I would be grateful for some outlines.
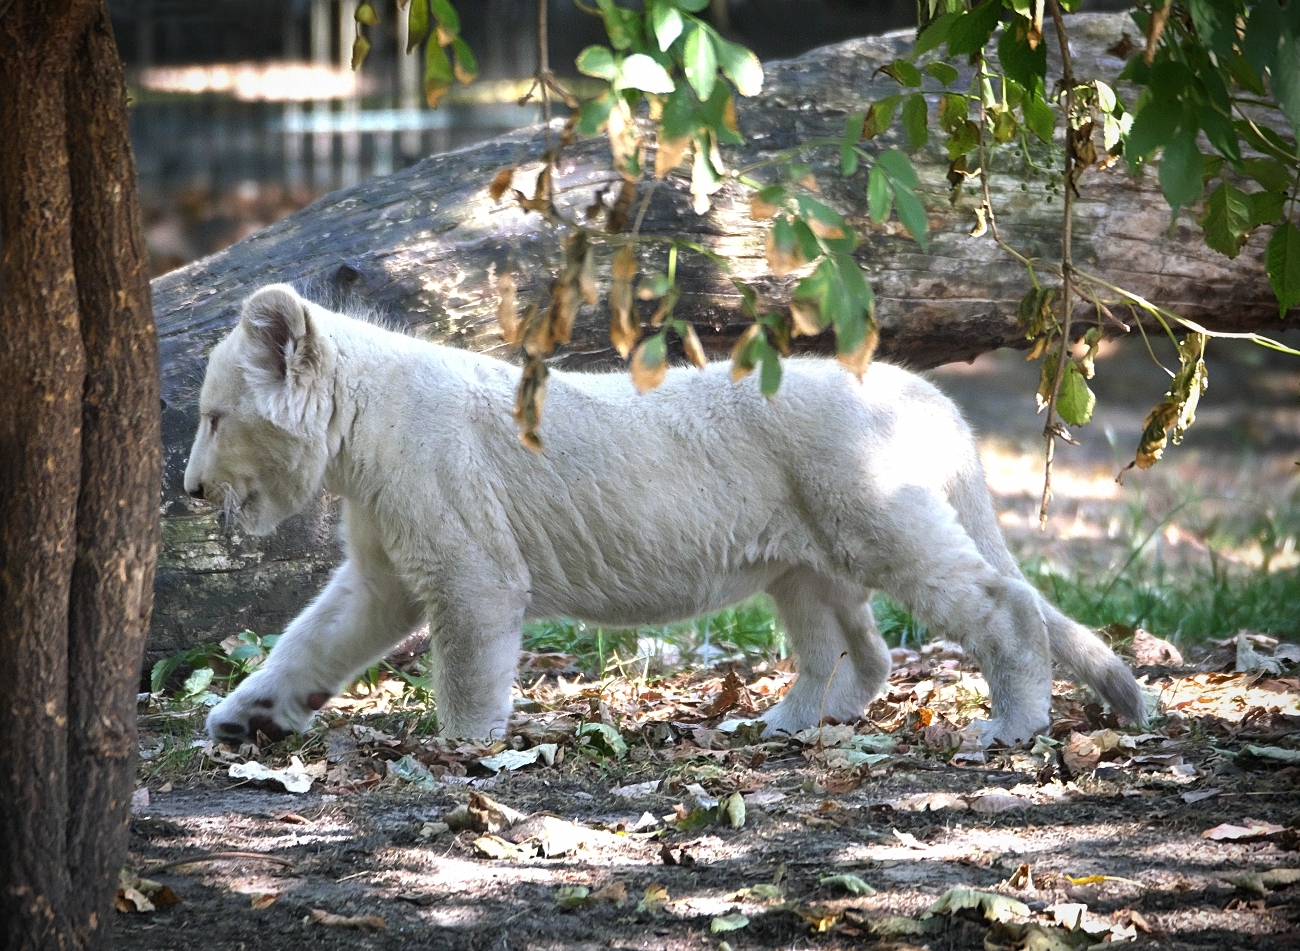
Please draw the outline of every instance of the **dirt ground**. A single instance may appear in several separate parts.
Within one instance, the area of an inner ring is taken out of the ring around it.
[[[262,750],[201,747],[182,771],[156,768],[170,713],[144,710],[141,779],[131,826],[131,853],[114,927],[118,947],[132,951],[445,947],[470,949],[695,948],[1074,949],[1114,942],[1173,949],[1293,949],[1300,942],[1300,649],[1259,635],[1176,659],[1162,644],[1119,634],[1158,714],[1146,733],[1120,729],[1071,685],[1058,683],[1052,740],[1028,750],[976,752],[963,730],[984,698],[982,682],[950,647],[898,652],[890,690],[860,722],[772,743],[718,724],[763,708],[789,682],[790,671],[765,667],[578,683],[534,658],[510,746],[459,746],[421,735],[422,718],[396,680],[331,706],[313,733]],[[984,432],[989,474],[1013,548],[1083,570],[1107,570],[1127,549],[1117,522],[1148,512],[1171,563],[1205,556],[1205,533],[1192,520],[1161,519],[1193,491],[1287,512],[1294,508],[1300,427],[1296,368],[1234,352],[1213,367],[1200,430],[1162,467],[1115,487],[1114,476],[1160,386],[1129,352],[1101,362],[1099,421],[1061,464],[1049,532],[1037,532],[1038,459],[1028,371],[1013,354],[940,374]],[[248,760],[289,772],[311,788],[299,794],[232,776]]]

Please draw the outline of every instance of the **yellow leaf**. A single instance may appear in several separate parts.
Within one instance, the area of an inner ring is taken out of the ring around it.
[[[869,329],[862,342],[851,352],[837,354],[837,360],[860,380],[872,361],[879,339],[879,333],[873,324]]]
[[[653,884],[646,888],[643,897],[637,906],[637,912],[642,913],[658,911],[671,899],[665,886]]]
[[[758,221],[768,220],[774,217],[780,209],[776,204],[770,203],[755,195],[750,202],[750,215],[753,220]]]
[[[692,364],[702,369],[707,365],[707,358],[699,338],[693,326],[687,323],[683,343],[685,354]]]
[[[655,336],[641,343],[633,354],[631,364],[632,381],[637,390],[643,393],[658,387],[664,380],[667,370],[666,355],[661,337]]]
[[[766,237],[765,246],[765,255],[770,268],[775,277],[783,277],[808,263],[803,256],[796,241],[787,249],[780,248],[776,243],[773,231],[769,231]]]
[[[280,893],[255,893],[251,896],[250,905],[252,909],[259,910],[268,907],[276,901]]]
[[[744,377],[754,369],[755,363],[750,357],[748,352],[751,342],[756,339],[761,332],[761,327],[756,323],[750,325],[737,341],[733,348],[731,356],[732,365],[731,376],[733,382],[738,381]]]

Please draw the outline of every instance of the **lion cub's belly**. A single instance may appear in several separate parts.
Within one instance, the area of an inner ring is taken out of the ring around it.
[[[608,578],[601,586],[587,583],[573,585],[535,584],[526,617],[532,619],[563,616],[601,625],[618,627],[666,624],[721,610],[763,590],[787,569],[781,565],[768,563],[748,566],[711,576],[665,577],[653,572],[635,577]]]

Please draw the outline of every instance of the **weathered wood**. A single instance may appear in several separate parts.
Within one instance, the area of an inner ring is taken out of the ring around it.
[[[290,280],[325,301],[351,298],[433,339],[509,357],[496,329],[494,281],[503,268],[513,269],[524,298],[545,282],[555,263],[556,241],[537,216],[491,200],[485,188],[498,169],[518,166],[517,184],[528,193],[545,143],[536,129],[428,160],[399,173],[337,192],[220,253],[154,281],[163,366],[165,551],[160,565],[150,651],[153,659],[246,628],[272,633],[318,588],[335,558],[332,509],[326,504],[287,524],[270,540],[222,535],[212,517],[194,513],[180,482],[194,425],[194,398],[208,347],[230,327],[242,299],[261,283]],[[924,252],[893,222],[875,229],[866,218],[866,171],[844,180],[836,148],[806,149],[826,200],[840,208],[866,237],[858,253],[872,277],[882,329],[881,354],[922,368],[968,358],[1000,346],[1024,344],[1015,322],[1016,303],[1030,285],[1023,269],[988,238],[970,238],[977,189],[950,204],[944,154],[933,145],[916,159],[930,216],[930,251]],[[1216,329],[1279,329],[1278,311],[1264,274],[1258,235],[1234,262],[1205,248],[1192,213],[1184,212],[1173,226],[1153,173],[1134,181],[1121,166],[1085,174],[1073,235],[1078,266]],[[726,161],[739,168],[811,139],[840,135],[847,115],[898,87],[875,69],[907,51],[911,35],[902,32],[827,47],[795,60],[767,64],[764,94],[739,104],[739,123],[749,145],[726,152]],[[641,232],[652,239],[686,235],[729,259],[735,276],[751,281],[778,303],[788,295],[792,282],[771,279],[762,251],[766,225],[749,219],[746,195],[721,192],[708,215],[693,215],[687,178],[675,174],[653,190]],[[1059,255],[1060,201],[1044,203],[1045,176],[1029,177],[1023,158],[1001,157],[991,183],[1002,236],[1024,253],[1055,261]],[[684,292],[675,313],[693,321],[710,352],[723,356],[745,324],[735,289],[711,266],[687,254],[678,273]],[[1105,51],[1133,26],[1124,14],[1071,17],[1076,75],[1113,76],[1123,64]],[[566,204],[578,212],[611,177],[604,139],[580,142],[567,151],[558,184]],[[603,303],[580,313],[572,344],[557,361],[562,366],[608,366],[618,361],[607,340],[608,312]],[[874,146],[898,144],[885,135]],[[651,261],[664,246],[650,244]]]

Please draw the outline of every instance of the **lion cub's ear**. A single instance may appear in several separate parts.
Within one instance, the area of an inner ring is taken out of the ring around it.
[[[245,333],[248,345],[242,360],[251,386],[260,391],[272,418],[282,425],[291,420],[300,420],[307,407],[304,401],[320,368],[322,344],[306,302],[287,284],[274,284],[261,288],[247,299],[241,313],[240,324]],[[286,414],[288,419],[275,419]]]

